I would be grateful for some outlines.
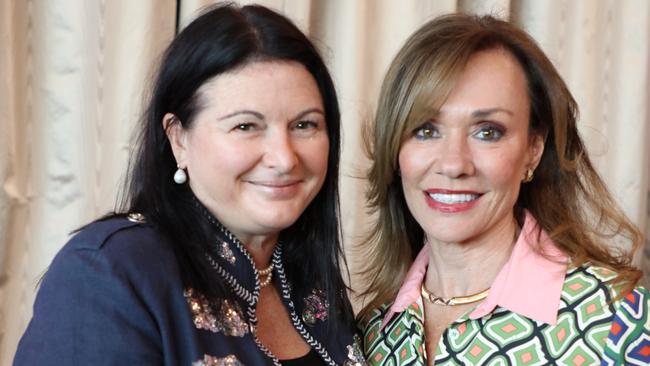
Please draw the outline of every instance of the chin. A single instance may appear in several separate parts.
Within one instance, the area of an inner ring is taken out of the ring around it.
[[[430,231],[426,233],[426,237],[430,239],[430,241],[434,241],[446,243],[462,243],[471,240],[472,236],[468,233],[462,233],[458,231],[451,231],[447,229],[443,231]]]
[[[294,217],[293,216],[289,217],[275,218],[274,219],[258,220],[258,226],[265,229],[270,232],[279,232],[288,228],[296,222],[299,216]]]

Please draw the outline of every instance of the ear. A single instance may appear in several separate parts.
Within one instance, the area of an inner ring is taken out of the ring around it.
[[[184,129],[179,119],[174,114],[166,113],[162,120],[162,126],[170,143],[172,150],[174,156],[178,166],[183,169],[187,167],[185,160],[185,157],[187,149],[186,134]]]
[[[544,151],[545,143],[545,138],[544,134],[535,133],[530,136],[529,145],[528,152],[529,150],[529,161],[527,165],[527,168],[534,170],[536,169],[540,161]]]

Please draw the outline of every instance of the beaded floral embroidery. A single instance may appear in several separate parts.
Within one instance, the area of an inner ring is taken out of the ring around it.
[[[326,321],[328,314],[329,304],[324,295],[322,291],[314,289],[310,295],[305,298],[305,308],[302,314],[302,318],[305,323],[311,326],[316,325],[317,320]]]
[[[221,358],[207,355],[204,355],[203,359],[192,363],[192,366],[243,366],[243,363],[240,362],[235,355],[230,355]]]
[[[344,366],[366,366],[367,364],[364,356],[360,346],[360,338],[357,334],[353,336],[354,341],[352,345],[347,346],[348,355],[348,359],[345,361]]]
[[[235,264],[236,260],[236,258],[232,250],[229,245],[226,241],[222,241],[220,245],[218,245],[217,250],[219,256],[227,261],[231,264]]]
[[[184,295],[192,313],[194,323],[197,329],[204,329],[216,333],[221,332],[228,336],[242,337],[249,332],[249,328],[247,324],[244,320],[243,314],[238,304],[235,302],[225,299],[218,302],[211,302],[203,295],[197,292],[193,289],[189,288],[184,291]]]

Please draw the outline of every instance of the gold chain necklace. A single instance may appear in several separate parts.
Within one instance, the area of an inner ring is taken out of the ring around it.
[[[448,298],[439,297],[430,292],[425,289],[424,284],[421,287],[421,293],[424,299],[428,301],[433,304],[447,306],[452,306],[459,305],[468,304],[480,301],[487,297],[489,292],[490,288],[488,288],[478,293],[466,296],[456,296]]]

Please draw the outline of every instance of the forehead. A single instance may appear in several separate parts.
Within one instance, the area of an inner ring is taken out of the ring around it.
[[[320,92],[313,76],[302,64],[292,61],[277,61],[255,61],[247,63],[239,67],[211,78],[204,83],[197,91],[201,107],[240,107],[257,105],[272,107],[280,107],[290,101],[294,104],[322,104]]]
[[[429,84],[428,88],[422,86],[416,95],[403,132],[403,138],[407,138],[411,131],[419,126],[424,122],[442,113],[462,110],[469,114],[471,110],[500,108],[515,109],[524,114],[527,119],[530,106],[527,78],[524,71],[519,62],[511,52],[501,47],[497,47],[475,52],[465,59],[456,59],[454,63],[444,63],[438,64],[439,69],[432,73],[433,79],[420,79],[419,84]]]
[[[519,63],[511,53],[501,48],[475,52],[468,60],[462,72],[457,79],[451,93],[440,108],[440,113],[468,111],[483,109],[499,108],[509,110],[515,113],[523,113],[527,114],[529,106],[529,99],[527,89],[527,81],[523,70]]]

